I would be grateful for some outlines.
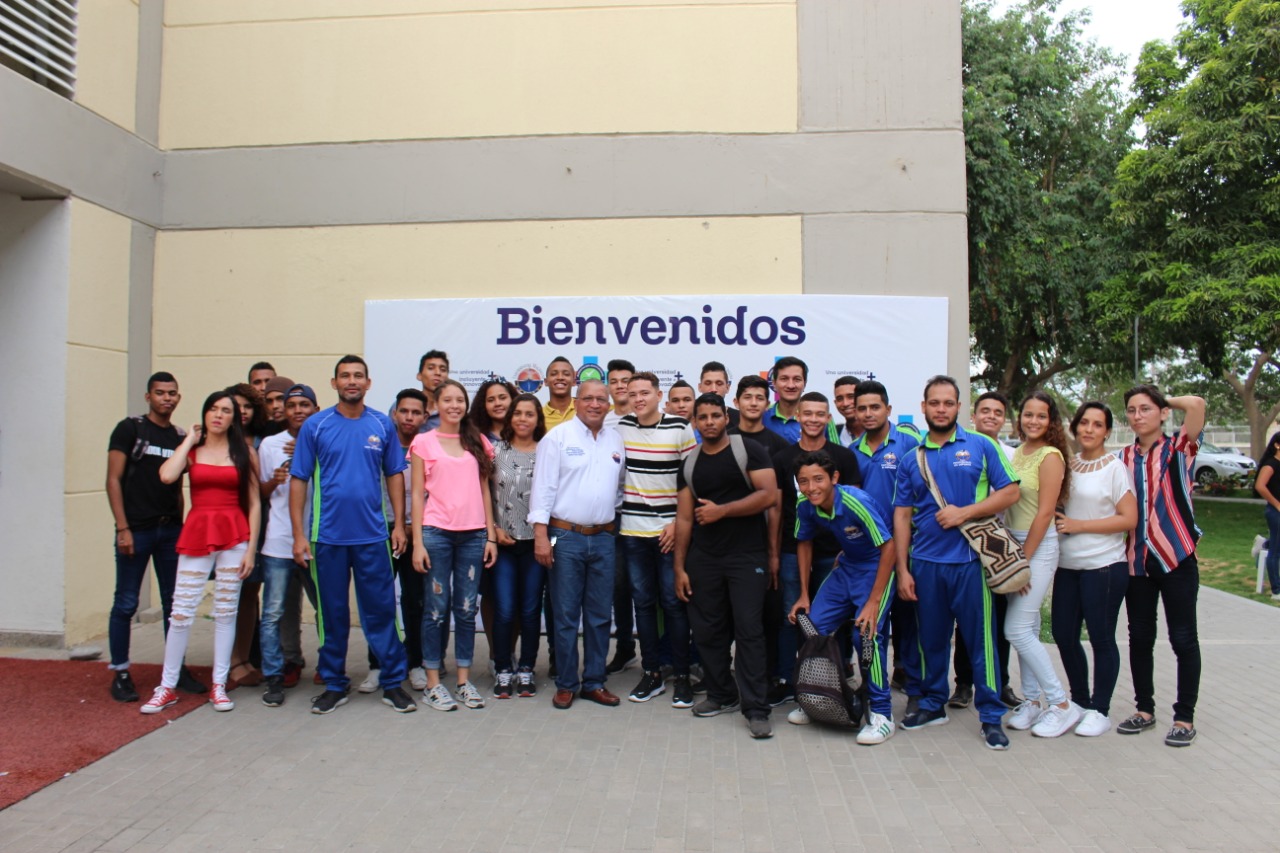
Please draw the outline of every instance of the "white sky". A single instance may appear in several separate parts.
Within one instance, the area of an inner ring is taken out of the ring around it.
[[[1129,69],[1133,70],[1143,43],[1153,39],[1170,40],[1183,20],[1179,0],[1061,0],[1059,12],[1064,13],[1081,9],[1092,9],[1092,20],[1085,32],[1100,44],[1126,56]],[[996,0],[995,7],[998,13],[1015,4],[1010,0]]]

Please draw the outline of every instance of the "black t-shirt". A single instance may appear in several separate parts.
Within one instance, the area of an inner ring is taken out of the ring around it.
[[[699,525],[695,519],[689,551],[709,555],[754,556],[763,562],[767,557],[767,525],[764,511],[757,514],[725,518],[711,525]],[[706,499],[718,504],[726,504],[749,496],[755,489],[744,477],[736,462],[731,447],[727,446],[721,452],[710,454],[703,449],[699,454],[693,470],[693,490],[698,499]],[[762,446],[746,440],[747,472],[771,468],[770,461]],[[683,465],[678,474],[678,489],[686,488]]]
[[[763,428],[756,432],[742,432],[739,426],[732,426],[727,430],[731,434],[739,434],[747,441],[763,446],[770,459],[777,453],[791,445],[788,441],[779,434],[767,428]]]
[[[1274,498],[1280,499],[1280,457],[1273,457],[1264,464],[1258,473],[1265,469],[1270,469],[1271,473],[1268,481],[1264,484],[1263,488],[1269,492]]]
[[[796,504],[799,497],[794,474],[794,466],[797,459],[806,452],[798,444],[791,444],[773,456],[773,462],[781,494],[782,508],[781,531],[781,553],[796,553]],[[861,486],[862,482],[857,458],[849,449],[828,440],[822,450],[830,456],[835,464],[841,485]],[[838,542],[828,531],[820,530],[813,540],[813,553],[815,557],[835,556],[841,550]]]
[[[122,486],[125,514],[131,528],[145,528],[157,526],[163,518],[174,524],[181,523],[182,501],[181,481],[166,485],[160,481],[159,470],[166,459],[170,458],[183,441],[184,433],[175,426],[159,427],[146,416],[135,416],[123,420],[117,424],[109,439],[109,450],[122,452],[127,458],[122,480]]]

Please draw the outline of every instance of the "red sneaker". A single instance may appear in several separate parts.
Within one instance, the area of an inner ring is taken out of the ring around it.
[[[234,710],[235,704],[227,695],[225,684],[215,684],[211,686],[210,695],[210,701],[216,711],[222,712]]]
[[[175,689],[162,686],[155,688],[152,697],[140,707],[141,713],[150,715],[158,713],[176,704],[179,699]]]

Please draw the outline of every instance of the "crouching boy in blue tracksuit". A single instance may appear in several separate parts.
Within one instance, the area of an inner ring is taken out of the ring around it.
[[[885,629],[894,593],[893,579],[896,556],[888,513],[870,494],[856,487],[839,485],[834,461],[824,450],[804,453],[795,462],[796,490],[804,497],[797,502],[795,534],[801,593],[789,616],[793,623],[799,610],[806,609],[819,633],[833,633],[850,617],[855,616],[855,626],[862,634],[875,636],[874,652],[871,664],[863,672],[870,694],[870,718],[857,737],[857,743],[867,745],[881,744],[894,734],[888,674],[886,670],[887,652]],[[818,529],[827,529],[842,547],[834,569],[818,591],[810,607],[809,581],[812,565],[812,540]],[[809,721],[803,710],[798,708],[787,719],[800,725]]]

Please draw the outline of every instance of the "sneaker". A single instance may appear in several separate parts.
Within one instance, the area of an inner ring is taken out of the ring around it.
[[[694,696],[689,676],[685,675],[676,677],[673,682],[671,703],[672,707],[683,709],[687,709],[693,707],[694,703]]]
[[[279,707],[285,702],[284,686],[284,679],[280,676],[269,676],[267,679],[267,686],[262,696],[262,703],[269,707]]]
[[[1024,731],[1032,728],[1046,709],[1036,700],[1025,700],[1014,709],[1007,722],[1008,726],[1015,730]]]
[[[930,726],[943,725],[950,721],[944,708],[931,711],[922,709],[917,710],[903,719],[902,728],[906,730],[914,730]]]
[[[872,712],[867,723],[858,734],[856,740],[859,745],[874,745],[883,743],[893,735],[896,729],[894,721],[886,716]]]
[[[471,709],[480,709],[485,707],[485,700],[471,682],[458,683],[456,687],[458,695],[465,706]]]
[[[904,718],[919,711],[920,696],[908,696],[904,712]]]
[[[347,703],[348,699],[347,691],[339,691],[327,690],[311,699],[311,713],[321,715],[332,713],[336,708]]]
[[[665,692],[665,684],[660,670],[652,672],[645,672],[641,680],[628,696],[629,701],[640,703],[646,701]]]
[[[412,668],[409,672],[408,676],[411,688],[419,692],[424,692],[427,688],[427,676],[424,668],[420,666]]]
[[[118,670],[115,674],[110,689],[111,696],[114,700],[120,702],[137,702],[140,698],[130,674],[128,670]]]
[[[535,697],[537,693],[536,681],[533,670],[528,667],[521,667],[516,674],[517,693],[520,698],[528,698]]]
[[[960,709],[967,708],[972,702],[974,695],[974,689],[972,684],[957,684],[953,693],[946,703],[949,708]]]
[[[235,706],[234,702],[227,696],[226,689],[224,684],[213,684],[209,695],[209,699],[215,711],[224,712],[233,710]]]
[[[392,709],[398,713],[409,713],[417,710],[417,705],[401,687],[397,686],[383,691],[383,703],[389,705]]]
[[[1075,728],[1074,733],[1079,736],[1088,737],[1094,737],[1102,735],[1111,729],[1112,725],[1109,717],[1095,710],[1085,710],[1080,722]]]
[[[367,694],[376,692],[380,687],[380,669],[371,669],[365,679],[361,682],[357,688],[358,693]]]
[[[794,687],[787,681],[780,679],[771,684],[767,693],[767,702],[772,707],[778,707],[791,701],[794,701]]]
[[[981,729],[981,733],[983,737],[985,745],[990,749],[1003,751],[1009,748],[1010,742],[1002,727],[999,723],[983,723]]]
[[[156,714],[172,706],[177,703],[178,697],[174,689],[162,686],[158,686],[149,700],[141,706],[140,711],[144,714]]]
[[[497,673],[495,680],[494,693],[494,697],[498,699],[511,699],[513,692],[513,688],[514,674],[509,670],[505,670]]]
[[[1010,710],[1016,709],[1023,701],[1014,691],[1011,686],[1006,685],[1003,689],[1000,695],[1001,702]]]
[[[1194,727],[1185,727],[1174,724],[1165,737],[1165,744],[1172,747],[1183,747],[1190,746],[1194,740],[1197,734]]]
[[[620,651],[615,654],[606,667],[606,673],[609,675],[617,674],[637,664],[639,659],[634,650],[628,651]]]
[[[798,706],[788,713],[787,720],[790,724],[797,725],[807,725],[811,723],[811,719],[802,707]]]
[[[1079,722],[1083,715],[1083,710],[1075,703],[1068,700],[1068,707],[1064,709],[1055,705],[1048,707],[1034,725],[1031,730],[1033,736],[1045,738],[1056,738],[1074,728]]]
[[[1280,601],[1280,592],[1273,592],[1270,597],[1274,601]]]
[[[1267,548],[1268,538],[1261,535],[1256,535],[1251,550],[1251,556],[1256,561],[1263,549]]]
[[[425,693],[425,698],[429,706],[436,710],[448,712],[457,710],[457,704],[453,697],[448,690],[443,684],[438,684]]]
[[[707,685],[704,677],[691,682],[691,691],[696,695],[703,695],[707,693]]]
[[[722,704],[709,698],[703,700],[695,705],[692,709],[692,714],[699,717],[711,717],[740,710],[740,703],[736,700],[726,704]]]
[[[178,690],[195,694],[203,694],[208,692],[208,687],[196,678],[184,664],[180,669],[179,678],[176,686]]]
[[[1118,733],[1127,735],[1140,733],[1155,726],[1156,722],[1154,715],[1150,717],[1144,717],[1136,712],[1118,724],[1116,729]]]
[[[746,723],[750,737],[754,739],[766,739],[773,737],[773,731],[771,723],[768,718],[760,717],[747,718]]]

